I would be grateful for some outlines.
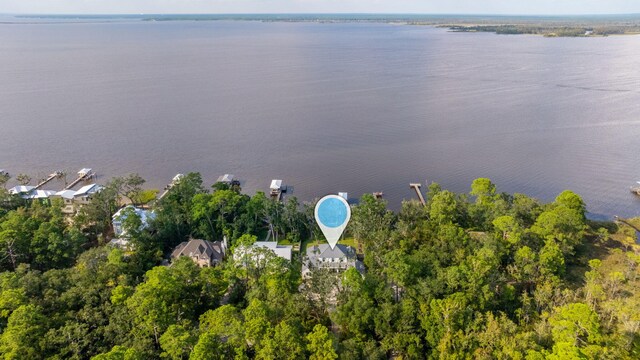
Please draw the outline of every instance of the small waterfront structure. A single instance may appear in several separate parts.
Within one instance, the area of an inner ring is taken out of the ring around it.
[[[122,226],[123,222],[126,220],[128,211],[132,211],[139,217],[141,222],[141,226],[140,230],[146,229],[149,225],[149,221],[153,220],[156,214],[151,211],[135,207],[131,205],[127,205],[119,210],[114,214],[112,218],[112,222],[114,233],[116,237],[126,237],[126,232]]]
[[[270,190],[273,192],[282,190],[282,180],[274,179],[271,181]]]
[[[10,175],[8,171],[4,169],[0,169],[0,176],[3,176],[10,177]]]
[[[171,259],[175,260],[183,256],[189,257],[191,259],[200,267],[209,267],[221,264],[225,255],[227,247],[227,241],[226,238],[222,241],[214,241],[214,242],[198,239],[191,239],[187,242],[183,242],[176,247],[171,254]]]
[[[282,186],[283,181],[278,179],[274,179],[271,181],[270,188],[270,196],[274,199],[278,201],[280,201],[282,197],[283,192],[285,192],[283,185]]]
[[[337,272],[341,272],[353,267],[361,273],[364,273],[364,265],[361,261],[357,260],[356,251],[353,247],[341,244],[337,244],[333,249],[327,244],[321,244],[317,245],[307,247],[305,262],[303,260],[302,271],[303,277],[307,277],[313,268],[333,270]]]
[[[291,261],[293,245],[280,245],[275,241],[258,241],[253,244],[247,247],[240,247],[236,248],[233,256],[234,260],[238,261],[245,257],[250,259],[254,261],[261,260],[262,257],[256,249],[267,249],[273,252],[277,256],[286,260]]]
[[[77,184],[82,181],[87,181],[92,179],[95,178],[95,174],[92,170],[91,168],[84,168],[80,170],[79,170],[77,174],[78,175],[77,179],[65,187],[65,190],[68,190],[72,188]]]
[[[218,184],[219,183],[223,183],[228,185],[231,187],[240,186],[240,180],[236,179],[234,175],[230,174],[225,174],[221,176],[217,179]]]
[[[342,197],[343,198],[348,201],[349,200],[348,193],[349,192],[338,192],[338,196]]]
[[[166,196],[171,189],[179,183],[182,178],[184,178],[184,174],[179,173],[175,175],[170,183],[165,187],[164,192],[160,195],[158,199],[161,199]]]
[[[640,181],[637,181],[638,186],[633,186],[630,188],[631,192],[635,194],[640,196]]]
[[[217,182],[225,183],[227,184],[231,184],[234,180],[234,175],[230,174],[224,174],[217,179]]]

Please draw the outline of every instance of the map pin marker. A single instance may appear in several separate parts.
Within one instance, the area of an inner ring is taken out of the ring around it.
[[[320,228],[332,249],[334,248],[345,229],[350,219],[351,214],[351,210],[349,205],[343,197],[335,195],[327,195],[318,201],[315,208],[315,218]]]

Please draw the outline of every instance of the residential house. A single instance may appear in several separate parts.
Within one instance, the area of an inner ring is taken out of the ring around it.
[[[101,191],[104,187],[100,185],[96,184],[91,184],[84,186],[74,193],[74,203],[79,206],[88,204],[91,199],[93,195]]]
[[[217,241],[213,242],[205,240],[195,239],[191,239],[187,242],[183,242],[174,249],[171,255],[171,259],[175,260],[183,256],[190,257],[199,267],[206,267],[215,266],[221,264],[226,253],[227,245],[226,237],[223,241]]]
[[[60,197],[63,201],[63,205],[62,212],[66,214],[74,214],[75,212],[74,201],[73,202],[74,198],[75,191],[73,190],[63,190],[54,194],[53,196],[58,197]]]
[[[292,250],[293,246],[289,245],[278,245],[276,241],[258,241],[248,247],[239,247],[235,249],[234,256],[234,260],[238,260],[242,258],[249,254],[249,258],[256,260],[260,260],[260,256],[255,249],[266,249],[270,250],[277,256],[286,260],[291,261],[292,255]]]
[[[104,187],[100,185],[96,184],[90,184],[83,187],[76,191],[70,190],[62,190],[50,196],[55,197],[53,196],[62,198],[64,202],[64,206],[62,212],[69,215],[73,215],[78,211],[80,207],[89,203],[93,195],[101,191]]]
[[[321,244],[307,247],[305,262],[303,260],[302,273],[303,277],[308,276],[312,268],[320,268],[334,270],[338,272],[344,271],[350,268],[355,267],[360,273],[364,273],[364,264],[356,258],[356,250],[350,246],[338,244],[332,249],[328,244]]]
[[[35,186],[23,185],[18,185],[20,186],[11,187],[13,188],[9,189],[9,193],[13,195],[18,195],[25,199],[28,199],[30,194],[35,190]]]
[[[122,226],[127,217],[127,209],[131,209],[140,219],[142,224],[140,230],[146,229],[149,225],[149,221],[155,219],[155,213],[152,211],[138,208],[131,205],[129,205],[122,208],[115,213],[112,217],[112,221],[115,237],[126,236],[125,231]]]

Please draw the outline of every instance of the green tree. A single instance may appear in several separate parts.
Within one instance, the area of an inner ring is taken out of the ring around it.
[[[7,326],[0,337],[0,354],[4,354],[4,359],[37,359],[44,358],[42,341],[46,331],[46,319],[42,314],[41,309],[33,305],[22,305],[15,310],[9,317]]]
[[[595,354],[601,351],[599,344],[604,340],[600,328],[600,322],[597,313],[591,309],[588,305],[581,303],[571,303],[556,309],[554,313],[549,319],[553,339],[555,344],[553,350],[555,358],[583,358],[590,354]]]
[[[338,358],[335,348],[336,347],[334,339],[329,333],[327,328],[320,324],[314,325],[313,331],[306,336],[307,344],[307,349],[309,353],[309,360],[334,360]]]
[[[144,359],[143,355],[136,350],[132,348],[127,348],[123,346],[115,345],[112,350],[106,353],[95,356],[90,359],[95,360],[142,360]]]
[[[163,351],[161,355],[162,357],[174,360],[187,359],[194,348],[198,339],[193,334],[190,330],[181,325],[170,325],[167,330],[160,338],[160,345]]]
[[[191,360],[220,360],[225,359],[225,357],[222,349],[223,347],[222,341],[215,335],[209,332],[204,332],[206,333],[201,334],[195,347],[189,358]]]
[[[264,360],[273,359],[291,360],[300,359],[305,357],[305,347],[301,335],[296,328],[291,326],[285,322],[280,322],[275,328],[273,336],[268,336],[264,338],[260,345],[256,354],[256,359],[260,359]]]

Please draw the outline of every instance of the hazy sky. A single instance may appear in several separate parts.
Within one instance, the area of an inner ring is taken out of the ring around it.
[[[488,14],[595,14],[640,13],[640,0],[0,0],[0,13],[181,13],[465,13]]]

